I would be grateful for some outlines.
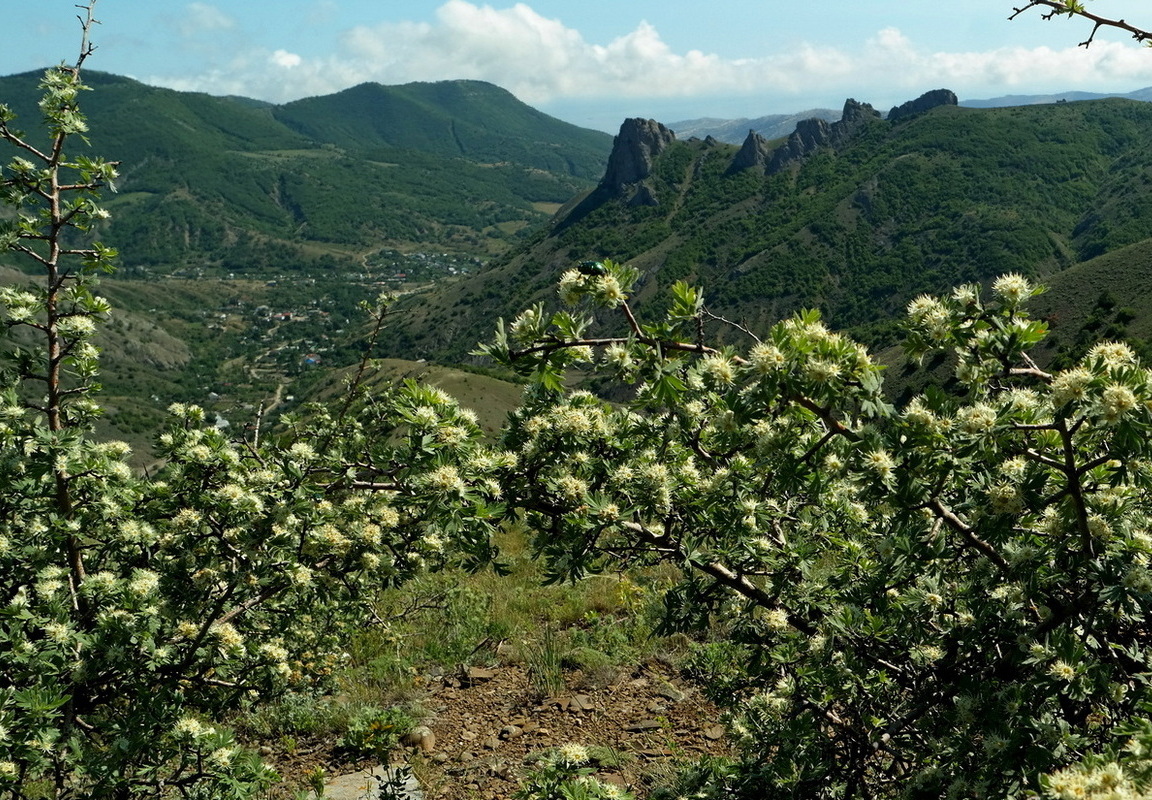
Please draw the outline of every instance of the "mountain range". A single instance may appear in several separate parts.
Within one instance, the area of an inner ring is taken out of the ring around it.
[[[789,136],[796,124],[807,119],[816,118],[831,122],[839,118],[840,112],[834,109],[815,108],[793,114],[776,114],[755,118],[722,119],[716,118],[702,118],[672,122],[667,125],[682,139],[712,137],[723,142],[740,144],[751,130],[768,140]],[[995,108],[1117,98],[1121,98],[1147,102],[1152,101],[1152,86],[1126,93],[1099,93],[1075,91],[1043,95],[1007,95],[994,98],[960,100],[959,105],[975,108]]]
[[[475,80],[389,86],[363,84],[332,95],[278,105],[156,88],[114,75],[88,71],[85,82],[95,90],[83,98],[82,109],[89,116],[91,152],[120,163],[119,193],[105,198],[113,217],[104,237],[120,245],[124,267],[163,273],[184,269],[250,272],[281,265],[354,266],[380,247],[448,249],[485,255],[508,248],[522,229],[540,223],[573,194],[592,185],[604,169],[612,137],[554,119],[518,101],[502,88]],[[37,118],[39,72],[0,78],[0,100],[16,112],[25,128]]]
[[[158,89],[116,76],[88,72],[91,152],[122,162],[119,192],[105,198],[114,218],[100,236],[123,252],[121,276],[105,281],[105,292],[119,309],[105,341],[112,427],[144,431],[171,400],[200,402],[227,417],[309,385],[329,385],[326,371],[359,358],[357,304],[380,292],[368,268],[383,251],[410,260],[434,251],[473,254],[490,262],[402,297],[379,352],[393,357],[461,362],[495,323],[540,300],[555,307],[554,281],[577,261],[609,258],[628,262],[642,272],[635,299],[639,315],[654,314],[671,283],[682,278],[703,285],[710,310],[755,332],[802,307],[818,307],[831,324],[883,349],[897,339],[900,312],[913,296],[1016,270],[1055,287],[1037,306],[1054,328],[1047,357],[1066,360],[1093,337],[1152,339],[1152,104],[1119,98],[984,108],[958,106],[951,92],[937,91],[905,106],[892,118],[852,99],[835,115],[787,121],[790,132],[770,137],[746,130],[740,145],[652,120],[626,120],[615,139],[547,117],[491,84],[469,81],[387,87],[371,84],[283,105]],[[37,74],[0,78],[0,100],[21,114],[25,128],[36,118]],[[0,281],[20,280],[1,259]]]
[[[510,316],[536,300],[556,305],[552,285],[576,261],[609,257],[627,262],[643,273],[636,300],[642,312],[680,278],[703,285],[711,310],[756,332],[802,307],[818,307],[833,324],[881,347],[895,341],[900,312],[913,296],[1013,271],[1044,280],[1121,248],[1145,246],[1152,231],[1152,105],[1123,99],[984,109],[945,104],[890,121],[866,104],[848,101],[838,121],[802,124],[787,139],[771,142],[750,133],[741,147],[710,139],[683,140],[655,121],[628,120],[622,129],[600,186],[573,200],[525,246],[481,272],[441,290],[411,298],[393,341],[397,352],[456,359],[490,330],[493,315]],[[1146,259],[1133,257],[1134,269],[1146,270]],[[1113,285],[1139,285],[1146,274]]]

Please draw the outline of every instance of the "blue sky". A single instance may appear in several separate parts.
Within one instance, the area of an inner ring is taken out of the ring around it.
[[[962,99],[1070,90],[1125,92],[1152,85],[1152,50],[1104,30],[1090,49],[1078,47],[1091,28],[1081,20],[1042,21],[1036,9],[1010,23],[1006,17],[1025,0],[806,0],[533,0],[487,3],[470,0],[277,0],[273,3],[238,0],[98,0],[97,50],[88,67],[171,88],[250,96],[277,102],[336,91],[368,80],[386,83],[466,78],[492,81],[546,112],[581,125],[613,131],[626,116],[653,117],[668,122],[704,116],[750,117],[840,105],[849,95],[884,109],[934,88],[952,88]],[[1,75],[31,70],[74,57],[78,39],[75,0],[0,0]],[[1152,9],[1146,0],[1095,0],[1092,11],[1152,27]]]

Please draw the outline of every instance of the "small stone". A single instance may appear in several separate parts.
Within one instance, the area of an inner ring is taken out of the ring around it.
[[[261,755],[268,756],[272,755],[274,751],[272,747],[265,745],[259,748],[259,752]]]
[[[426,726],[420,725],[401,737],[401,744],[408,747],[416,748],[425,753],[430,753],[435,749],[436,741],[436,737],[433,731]]]
[[[512,739],[520,737],[523,733],[523,731],[519,726],[513,725],[506,725],[501,730],[499,734],[500,738],[506,739]]]
[[[497,737],[491,736],[486,739],[483,743],[483,748],[490,750],[496,750],[499,746],[499,741]]]
[[[521,725],[521,729],[524,734],[528,734],[533,732],[539,729],[539,725],[536,721],[532,720],[528,720]]]
[[[488,669],[477,667],[467,667],[463,672],[465,678],[467,682],[472,683],[482,682],[491,680],[495,678],[497,674],[495,670]]]
[[[627,726],[623,729],[630,732],[640,732],[662,728],[661,722],[653,719],[645,719]]]
[[[704,730],[704,736],[711,740],[720,740],[725,734],[725,728],[721,725],[715,725]]]
[[[661,714],[667,712],[667,706],[659,702],[652,702],[647,708],[647,712],[655,714]]]
[[[477,735],[474,731],[466,730],[461,733],[461,738],[466,741],[470,741],[476,739]]]
[[[379,766],[373,769],[337,776],[326,784],[323,796],[332,800],[360,800],[361,798],[381,796],[380,786],[397,780],[404,785],[399,795],[388,795],[410,799],[422,797],[418,782],[408,772],[385,766]]]
[[[662,697],[672,702],[677,703],[683,701],[687,696],[685,692],[670,684],[666,684],[659,689],[657,693]]]
[[[449,757],[446,753],[442,752],[437,752],[431,756],[433,762],[439,764],[443,764],[449,761]]]

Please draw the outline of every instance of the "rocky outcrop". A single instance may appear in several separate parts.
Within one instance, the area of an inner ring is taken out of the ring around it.
[[[841,118],[838,122],[829,123],[822,119],[816,118],[801,121],[785,143],[774,152],[766,168],[767,174],[774,174],[802,161],[818,149],[841,147],[856,135],[859,130],[871,121],[879,119],[880,115],[871,105],[850,98],[845,103]]]
[[[916,114],[924,112],[943,105],[958,105],[958,99],[955,93],[947,89],[938,89],[924,93],[919,97],[892,108],[888,113],[887,120],[893,121]]]
[[[768,162],[770,148],[767,140],[753,130],[750,130],[741,148],[733,160],[729,168],[730,173],[738,172],[746,169],[753,168],[764,170]]]
[[[624,121],[614,141],[614,146],[609,158],[605,174],[600,184],[600,190],[612,196],[645,205],[655,205],[656,200],[649,187],[643,186],[642,182],[651,174],[653,160],[675,140],[675,135],[671,130],[654,120],[632,118]]]

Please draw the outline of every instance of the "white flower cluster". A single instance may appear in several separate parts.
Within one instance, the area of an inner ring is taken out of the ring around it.
[[[1027,279],[1016,273],[1010,273],[997,278],[992,285],[993,293],[1006,304],[1016,305],[1033,294],[1033,287]]]
[[[1047,777],[1045,787],[1047,794],[1055,800],[1147,800],[1149,795],[1129,776],[1121,765],[1113,762],[1102,766],[1092,767],[1077,766],[1057,772]]]

